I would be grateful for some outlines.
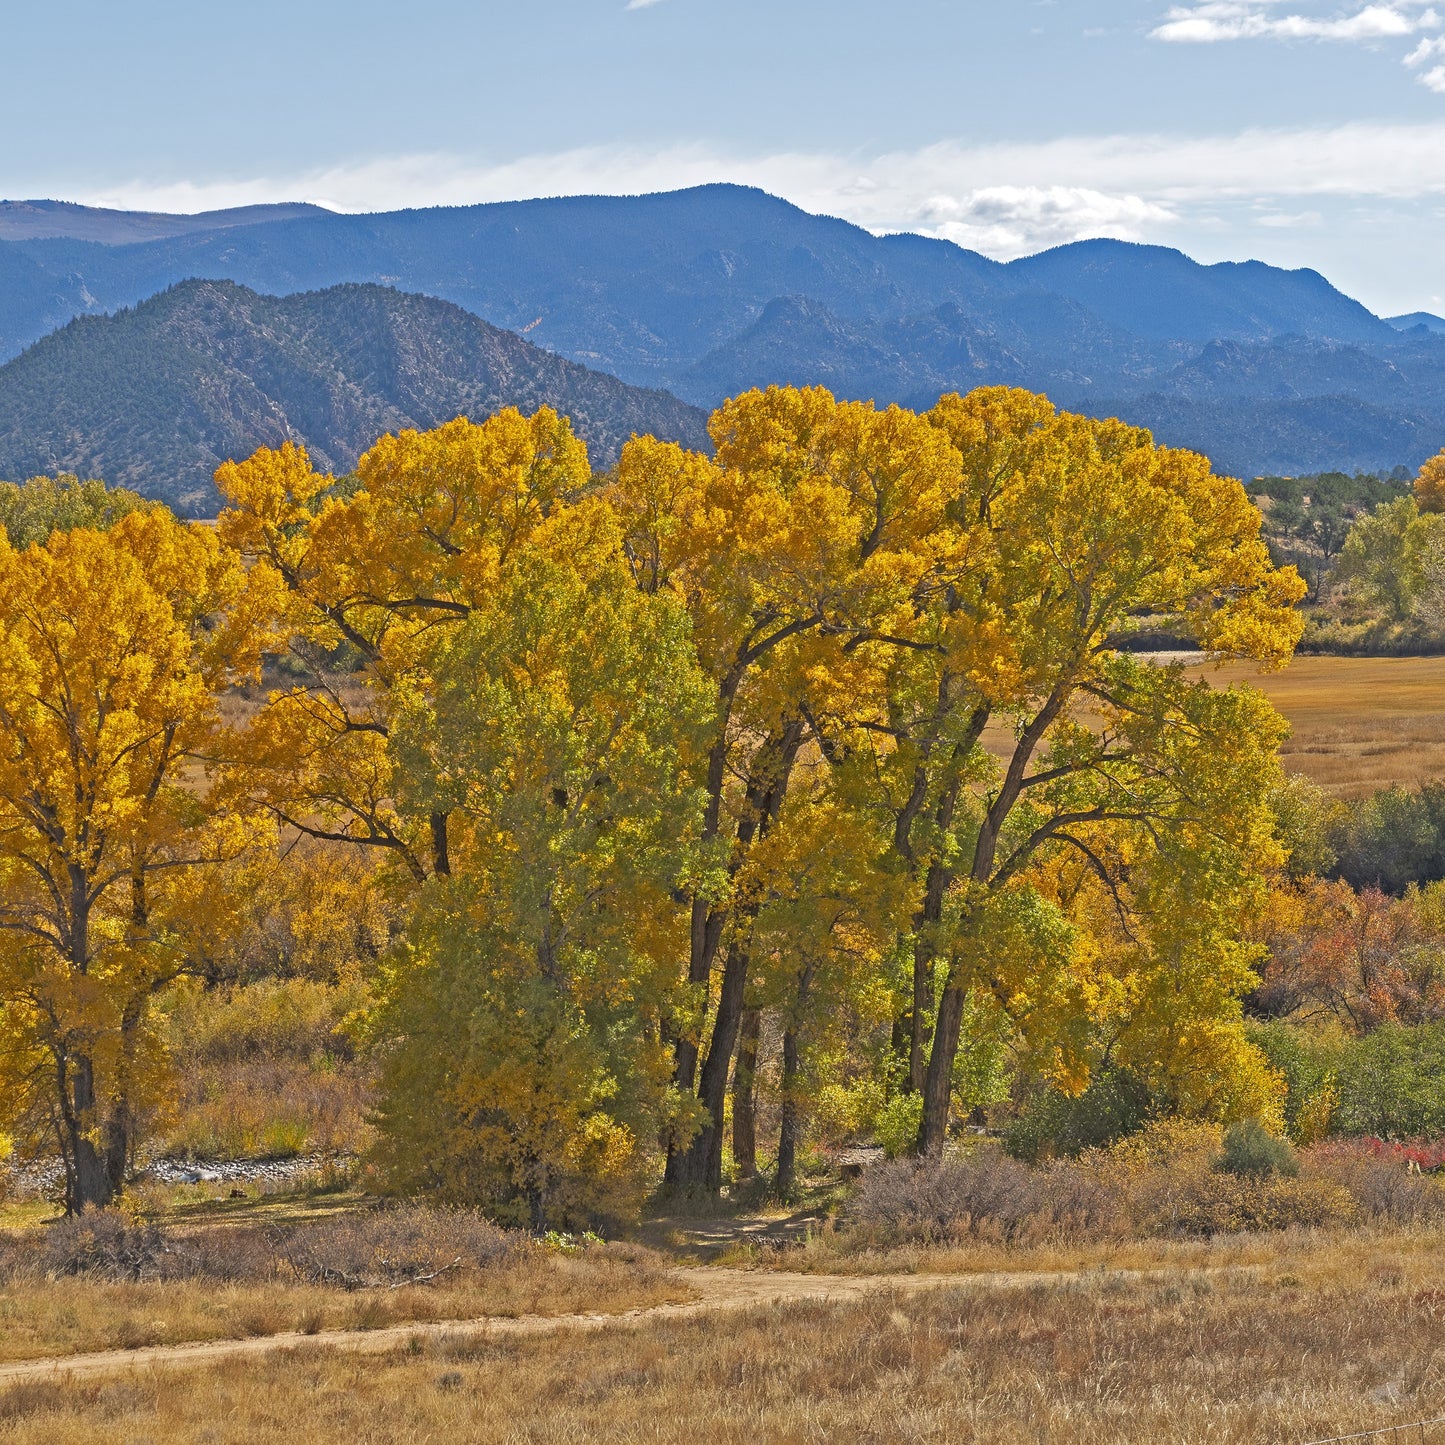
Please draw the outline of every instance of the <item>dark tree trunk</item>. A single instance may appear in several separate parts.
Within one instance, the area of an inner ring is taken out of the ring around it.
[[[790,1198],[796,1186],[797,1151],[802,1121],[797,1096],[797,1086],[800,1069],[800,1053],[796,1033],[790,1028],[783,1035],[783,1062],[781,1119],[774,1191],[782,1200]]]
[[[430,827],[432,846],[432,862],[434,875],[441,877],[449,876],[451,871],[449,852],[449,839],[448,816],[446,812],[438,811],[430,814]]]
[[[711,1040],[699,1074],[698,1097],[703,1109],[703,1124],[686,1149],[674,1154],[669,1161],[669,1182],[687,1191],[719,1192],[722,1185],[722,1148],[728,1075],[739,1031],[750,956],[748,949],[738,942],[728,947],[723,980]]]
[[[740,1025],[739,1041],[733,1077],[733,1155],[739,1180],[751,1180],[757,1175],[756,1141],[756,1072],[760,1027],[760,1009],[745,1008]]]
[[[123,1183],[128,1142],[123,1120],[112,1118],[100,1125],[94,1087],[93,1067],[89,1058],[82,1056],[70,1060],[71,1095],[64,1123],[68,1155],[66,1211],[73,1216],[93,1208],[105,1208],[115,1200]]]
[[[964,992],[958,985],[949,985],[944,991],[940,1001],[923,1093],[923,1107],[917,1151],[924,1156],[936,1156],[942,1153],[948,1130],[951,1101],[952,1071],[958,1048],[965,1000]]]
[[[719,1193],[722,1185],[722,1148],[728,1080],[741,1022],[750,960],[749,932],[759,904],[755,901],[733,914],[733,940],[729,943],[712,1031],[698,1076],[697,1096],[702,1107],[702,1125],[685,1149],[670,1148],[664,1178],[669,1187],[689,1192]],[[741,865],[754,841],[764,836],[780,812],[796,758],[805,736],[803,720],[793,717],[759,749],[738,828],[733,872]],[[699,965],[699,948],[715,950],[726,919],[724,914],[702,913],[700,904],[694,903],[690,976],[694,983],[707,983],[706,954]],[[686,1053],[678,1051],[675,1076],[683,1084]]]

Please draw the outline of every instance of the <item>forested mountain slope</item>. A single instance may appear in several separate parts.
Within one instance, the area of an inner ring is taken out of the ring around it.
[[[599,464],[611,463],[634,430],[698,446],[706,443],[704,415],[666,393],[636,388],[538,348],[448,303],[372,285],[349,285],[283,298],[266,297],[229,282],[188,281],[113,317],[80,317],[0,369],[0,478],[71,470],[163,498],[185,511],[205,513],[215,508],[212,473],[219,462],[291,439],[305,442],[318,466],[341,473],[383,432],[403,427],[431,427],[462,413],[479,419],[509,404],[531,411],[545,403],[570,416]]]

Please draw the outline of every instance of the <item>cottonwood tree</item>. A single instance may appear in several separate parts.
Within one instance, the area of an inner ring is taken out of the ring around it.
[[[1257,695],[1187,683],[1178,669],[1137,663],[1117,651],[1116,640],[1139,615],[1163,620],[1213,654],[1278,664],[1288,657],[1302,626],[1292,607],[1304,590],[1294,569],[1274,569],[1259,534],[1260,517],[1237,481],[1215,477],[1202,456],[1157,447],[1143,430],[1057,413],[1038,397],[998,389],[943,399],[929,416],[963,460],[949,513],[967,536],[958,551],[967,562],[933,600],[924,633],[936,642],[903,670],[902,692],[876,726],[898,732],[908,790],[894,792],[894,837],[924,883],[910,1038],[910,1076],[923,1087],[919,1150],[936,1153],[946,1136],[961,1021],[970,991],[982,987],[1039,1043],[1052,1038],[1064,1073],[1088,1010],[1087,959],[1094,946],[1045,875],[1069,854],[1104,887],[1126,929],[1131,915],[1172,918],[1185,898],[1238,894],[1273,843],[1268,800],[1281,724]],[[1201,996],[1198,1014],[1216,1013],[1244,976],[1227,968],[1225,988],[1209,985],[1208,959],[1221,925],[1200,938],[1167,946],[1182,987],[1187,955]],[[1142,907],[1126,898],[1133,876],[1160,869],[1168,858],[1174,891],[1154,889]],[[997,767],[979,756],[988,725],[1007,729]],[[919,1037],[931,1014],[927,1068],[918,1080]],[[926,818],[930,828],[915,845],[912,827]]]
[[[272,621],[275,646],[289,652],[302,677],[297,686],[276,691],[236,745],[235,783],[287,827],[317,837],[385,849],[417,884],[450,869],[447,812],[441,806],[424,818],[400,813],[395,805],[396,777],[388,743],[392,710],[399,694],[425,688],[429,655],[488,597],[527,538],[548,512],[590,481],[586,452],[566,421],[545,407],[531,418],[509,409],[476,426],[463,417],[433,431],[384,437],[362,457],[350,487],[312,470],[304,450],[290,443],[218,469],[216,483],[229,504],[218,522],[222,540],[275,583],[283,601]]]
[[[215,737],[217,691],[257,660],[246,636],[246,579],[209,531],[180,524],[162,510],[124,515],[109,533],[80,527],[22,552],[0,543],[0,977],[0,1056],[6,1113],[35,1141],[52,1140],[64,1160],[68,1211],[110,1203],[122,1186],[141,1107],[154,1102],[163,1062],[150,1031],[153,1001],[188,965],[190,935],[224,920],[223,898],[204,880],[253,841],[249,823],[211,807],[195,766]],[[215,626],[216,614],[229,607],[232,619]]]
[[[666,1167],[668,1183],[680,1189],[720,1188],[727,1082],[745,1006],[756,918],[768,885],[747,865],[779,820],[799,757],[812,744],[811,714],[837,698],[876,688],[874,658],[850,643],[906,625],[920,580],[933,566],[957,460],[947,436],[902,408],[837,403],[824,389],[771,388],[727,402],[711,419],[715,455],[711,460],[650,439],[635,440],[624,449],[612,495],[628,524],[628,552],[642,590],[674,594],[689,613],[698,658],[713,687],[713,730],[698,769],[706,800],[700,841],[705,866],[689,887],[691,916],[687,968],[692,1008],[675,1022],[675,1085],[698,1098],[703,1122],[689,1142],[674,1141]]]
[[[413,894],[406,946],[396,956],[373,1027],[385,1063],[380,1158],[393,1184],[477,1200],[534,1225],[635,1207],[659,1138],[690,1128],[690,1109],[671,1092],[660,1021],[674,1012],[684,913],[673,897],[698,832],[687,758],[706,707],[684,613],[671,597],[639,590],[625,561],[620,527],[608,504],[590,496],[587,456],[565,422],[546,410],[384,438],[364,456],[348,489],[313,473],[299,449],[264,452],[219,474],[232,506],[220,523],[224,538],[279,581],[286,600],[273,625],[312,673],[299,686],[277,691],[235,742],[234,788],[301,833],[382,850],[400,862]],[[346,648],[358,665],[348,678],[327,661]]]
[[[671,598],[639,592],[623,559],[621,528],[604,504],[585,502],[549,517],[522,545],[489,597],[431,658],[431,689],[401,699],[392,726],[403,810],[427,814],[444,808],[450,820],[451,874],[430,880],[417,900],[406,949],[389,975],[373,1032],[383,1043],[381,1157],[396,1187],[476,1202],[534,1228],[637,1212],[663,1135],[688,1127],[688,1103],[673,1093],[661,1022],[675,1007],[686,916],[672,896],[695,838],[701,803],[682,754],[705,728],[710,695],[692,654],[686,616]]]

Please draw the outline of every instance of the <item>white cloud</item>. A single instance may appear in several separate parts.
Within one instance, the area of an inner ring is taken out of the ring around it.
[[[627,11],[635,11],[650,8],[662,2],[662,0],[628,0],[628,3],[623,7]]]
[[[916,209],[912,225],[927,232],[997,257],[1011,257],[1078,240],[1103,236],[1127,240],[1140,240],[1177,219],[1171,208],[1135,195],[1110,194],[1085,187],[994,185],[956,196],[945,194],[931,197]]]
[[[1271,14],[1273,0],[1210,0],[1201,4],[1173,7],[1162,23],[1151,32],[1153,38],[1174,43],[1208,43],[1254,38],[1331,40],[1353,42],[1406,37],[1441,25],[1438,11],[1428,7],[1412,15],[1418,4],[1402,3],[1370,4],[1350,15],[1325,18],[1296,14]]]
[[[1419,77],[1420,83],[1437,93],[1445,94],[1445,39],[1423,40],[1406,59],[1406,65],[1413,68],[1425,67]]]

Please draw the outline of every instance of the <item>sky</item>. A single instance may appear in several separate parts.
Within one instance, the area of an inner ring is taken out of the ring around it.
[[[1176,246],[1203,261],[1252,259],[1315,269],[1383,315],[1445,306],[1445,0],[684,0],[248,0],[244,6],[209,0],[0,0],[7,68],[0,94],[0,195],[185,212],[256,201],[309,200],[352,212],[578,193],[635,193],[722,180],[756,184],[797,204],[878,230],[940,235],[1001,259],[1100,234]]]

